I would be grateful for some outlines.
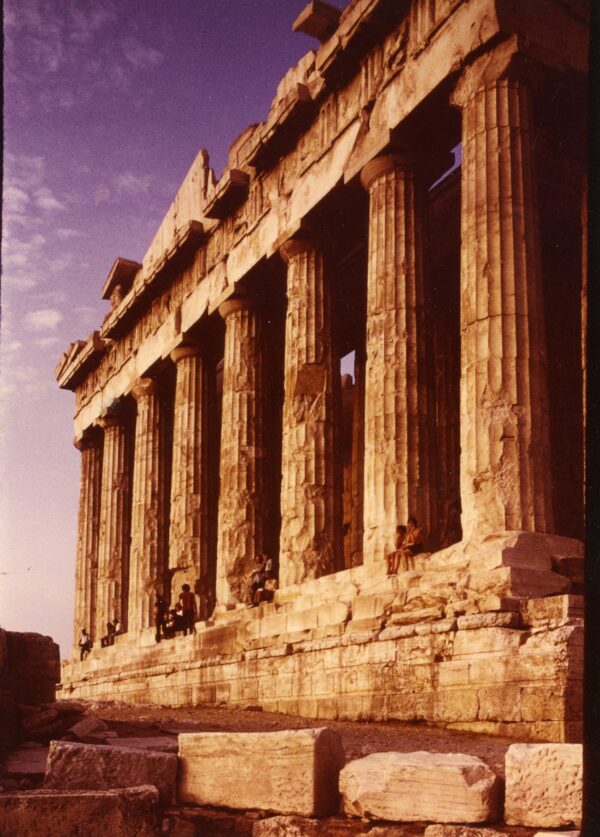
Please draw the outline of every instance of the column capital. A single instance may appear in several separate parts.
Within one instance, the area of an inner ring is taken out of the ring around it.
[[[375,158],[367,163],[363,168],[360,175],[360,180],[363,187],[368,191],[375,180],[384,175],[394,170],[406,170],[415,168],[417,160],[416,156],[413,152],[407,151],[399,151],[391,154],[383,155]]]
[[[200,355],[204,348],[198,343],[189,343],[178,346],[170,352],[170,359],[176,364],[183,359]]]
[[[252,297],[237,295],[226,300],[218,306],[218,311],[221,317],[225,320],[231,315],[238,311],[252,308],[256,306],[256,302]]]
[[[295,237],[290,238],[279,247],[279,253],[282,259],[288,264],[294,256],[307,251],[322,251],[322,245],[317,235],[307,231],[303,231]]]
[[[141,400],[157,393],[158,391],[158,387],[157,383],[154,379],[147,377],[141,377],[135,384],[131,391],[133,398],[137,401]]]
[[[91,448],[98,447],[101,439],[93,426],[83,431],[82,435],[73,439],[73,444],[78,450],[82,452]]]
[[[522,51],[516,35],[482,55],[464,70],[459,78],[450,98],[451,104],[456,107],[462,109],[478,90],[504,79],[536,82],[540,78],[541,65]]]

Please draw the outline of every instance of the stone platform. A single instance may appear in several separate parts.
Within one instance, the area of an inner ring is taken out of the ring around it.
[[[277,592],[275,601],[253,609],[241,606],[215,614],[214,619],[198,624],[196,635],[155,643],[153,629],[118,637],[114,646],[92,651],[86,662],[68,661],[62,667],[62,697],[170,705],[227,704],[236,707],[255,705],[267,710],[318,718],[421,721],[457,729],[510,736],[522,740],[577,741],[581,738],[583,629],[583,596],[570,594],[573,582],[556,570],[581,562],[581,544],[569,538],[512,532],[459,544],[428,556],[418,556],[415,570],[390,577],[374,575],[373,567],[357,567]]]

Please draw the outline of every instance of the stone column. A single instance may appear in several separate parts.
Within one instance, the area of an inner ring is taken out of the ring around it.
[[[164,462],[163,435],[161,425],[161,407],[157,383],[149,378],[140,378],[131,392],[137,403],[137,414],[135,431],[132,504],[131,548],[129,592],[129,631],[136,631],[153,625],[154,615],[154,603],[156,592],[164,593],[165,557],[162,553],[164,529]]]
[[[170,356],[176,366],[172,467],[170,511],[169,550],[169,568],[172,573],[172,591],[178,593],[182,584],[187,582],[195,591],[201,578],[205,577],[208,571],[208,487],[207,442],[208,394],[206,362],[199,345],[189,345],[176,348]]]
[[[283,409],[280,562],[280,586],[284,587],[333,572],[341,566],[342,554],[341,510],[341,459],[336,457],[337,411],[340,407],[340,374],[334,360],[330,290],[325,278],[323,254],[315,238],[304,236],[288,240],[279,250],[287,265],[287,306],[285,338],[284,404]]]
[[[82,628],[86,628],[93,640],[95,633],[98,570],[98,543],[100,519],[101,467],[102,459],[102,446],[99,434],[92,431],[84,434],[82,438],[74,443],[81,454],[81,470],[76,564],[74,633],[74,647],[77,651],[79,636]]]
[[[422,240],[421,198],[412,156],[396,154],[375,159],[366,165],[360,179],[370,196],[368,266],[365,390],[364,518],[364,540],[363,559],[365,564],[378,564],[383,570],[385,553],[393,550],[396,526],[414,515],[422,526],[429,527],[430,487],[428,477],[427,387],[425,369],[424,287]]]
[[[544,320],[541,293],[541,267],[537,210],[530,92],[517,57],[501,46],[494,54],[483,56],[463,74],[454,93],[453,103],[462,109],[463,160],[462,164],[461,261],[461,491],[464,537],[507,530],[552,531],[549,441]]]
[[[250,575],[257,556],[263,554],[264,521],[266,499],[264,493],[263,424],[263,358],[261,317],[251,299],[239,297],[225,301],[218,309],[225,322],[225,336],[220,461],[220,494],[219,498],[216,594],[218,606],[246,602]]]
[[[120,415],[111,415],[99,419],[97,423],[102,428],[104,435],[102,470],[102,490],[100,502],[100,521],[98,575],[98,589],[96,619],[96,640],[105,635],[107,622],[119,618],[123,630],[127,630],[128,618],[130,508],[131,477],[130,473],[128,441],[124,417]]]

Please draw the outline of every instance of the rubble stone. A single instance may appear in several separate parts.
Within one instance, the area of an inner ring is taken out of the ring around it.
[[[469,823],[485,822],[494,819],[498,811],[499,791],[499,779],[485,763],[476,757],[460,754],[441,754],[424,752],[408,753],[375,753],[347,764],[340,773],[340,789],[345,813],[356,816],[396,821],[464,822]]]

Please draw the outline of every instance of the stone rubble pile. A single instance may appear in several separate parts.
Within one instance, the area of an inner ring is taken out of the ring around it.
[[[460,753],[378,752],[345,763],[341,739],[338,732],[325,728],[258,733],[191,733],[179,735],[179,754],[119,746],[51,741],[42,788],[0,792],[0,819],[2,837],[34,837],[42,833],[48,837],[74,837],[85,820],[88,835],[127,835],[189,837],[199,834],[246,834],[255,837],[336,837],[364,832],[374,837],[496,837],[513,833],[510,828],[571,828],[554,834],[579,835],[582,805],[582,746],[569,744],[514,744],[506,754],[506,791],[503,805],[502,780],[480,759]]]

